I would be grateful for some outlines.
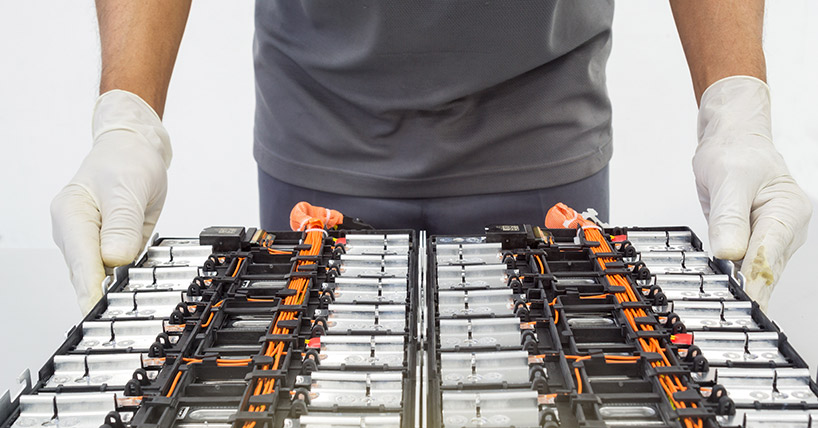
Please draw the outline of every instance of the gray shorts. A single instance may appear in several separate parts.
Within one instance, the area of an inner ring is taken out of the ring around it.
[[[597,209],[600,220],[607,221],[609,210],[609,182],[608,165],[588,178],[559,186],[534,190],[456,197],[428,198],[375,198],[352,196],[330,193],[297,186],[277,180],[259,169],[258,174],[261,227],[268,230],[289,230],[289,214],[293,206],[302,200],[315,205],[338,210],[346,216],[356,217],[378,229],[406,229],[425,230],[430,234],[460,234],[481,233],[486,225],[499,223],[543,225],[547,210],[560,201],[581,212],[588,208]]]

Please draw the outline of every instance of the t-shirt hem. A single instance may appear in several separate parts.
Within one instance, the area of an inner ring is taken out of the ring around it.
[[[352,196],[392,198],[419,198],[452,197],[540,189],[563,185],[589,177],[603,169],[612,157],[612,142],[609,140],[594,151],[582,156],[560,161],[551,162],[535,168],[486,171],[465,175],[426,179],[404,179],[371,175],[357,172],[305,164],[281,158],[257,141],[254,145],[254,156],[261,170],[278,180],[298,186],[321,191]]]

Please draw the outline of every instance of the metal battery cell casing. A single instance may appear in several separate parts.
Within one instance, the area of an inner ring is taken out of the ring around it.
[[[119,321],[87,321],[82,324],[83,336],[82,341],[76,346],[76,350],[112,350],[147,349],[155,340],[157,335],[165,331],[163,320]]]
[[[108,306],[105,312],[101,314],[100,319],[115,319],[146,317],[152,317],[167,318],[173,311],[178,304],[186,301],[186,293],[177,291],[158,291],[154,292],[130,292],[108,293],[105,297],[107,300]]]
[[[436,245],[436,260],[439,266],[448,265],[465,265],[488,264],[500,264],[503,260],[502,247],[500,243],[476,243],[472,244],[440,244]]]
[[[402,334],[406,327],[406,304],[330,304],[326,310],[315,310],[315,317],[326,317],[328,334],[347,334],[351,332],[377,332]]]
[[[536,391],[526,390],[489,390],[476,392],[456,391],[443,391],[442,396],[442,408],[443,426],[447,428],[458,427],[534,427],[539,426],[538,395]]]
[[[330,368],[336,369],[348,366],[376,366],[391,369],[402,369],[405,362],[405,349],[406,345],[404,336],[372,335],[346,335],[340,336],[327,335],[320,338],[320,349],[319,360],[321,369]]]
[[[314,371],[311,376],[310,400],[309,409],[337,409],[363,407],[378,408],[388,410],[400,410],[402,403],[402,372],[374,372],[330,371]]]
[[[657,251],[697,251],[692,242],[692,231],[668,231],[627,231],[627,240],[640,252]]]
[[[650,283],[659,286],[669,301],[681,300],[712,299],[737,300],[737,297],[730,291],[730,283],[728,275],[703,275],[666,274],[662,275],[655,275]]]
[[[407,298],[407,279],[370,278],[349,278],[342,276],[335,278],[333,283],[324,285],[324,289],[331,290],[334,296],[334,302],[339,304],[344,303],[350,304],[360,302],[397,303],[405,303]]]
[[[198,276],[200,272],[198,267],[170,267],[130,268],[128,271],[128,283],[124,286],[122,291],[163,290],[186,291],[192,280]]]
[[[359,255],[353,255],[343,254],[340,260],[333,261],[330,265],[337,267],[340,276],[362,278],[406,278],[408,271],[408,257],[404,255],[385,255],[381,256]]]
[[[715,378],[727,391],[729,397],[738,405],[751,405],[757,402],[766,404],[801,403],[818,404],[818,398],[810,388],[810,374],[808,369],[794,368],[720,368],[711,369],[716,371]]]
[[[365,246],[381,246],[389,248],[398,247],[409,247],[409,235],[404,233],[386,234],[370,234],[348,233],[345,235],[346,247]]]
[[[93,386],[105,384],[114,387],[120,387],[132,379],[134,371],[142,367],[142,354],[136,353],[123,353],[117,354],[60,355],[55,355],[53,359],[54,367],[54,372],[44,387],[50,388],[80,386]]]
[[[759,326],[752,317],[752,301],[704,301],[681,300],[669,302],[670,311],[677,314],[688,330],[697,330],[707,328],[722,328],[760,330]]]
[[[716,420],[722,426],[730,427],[753,428],[810,428],[815,426],[815,422],[818,421],[818,409],[808,410],[793,409],[781,410],[775,410],[747,409],[737,408],[734,415],[717,415]]]
[[[201,266],[206,261],[213,251],[211,246],[189,245],[167,245],[163,246],[152,246],[147,249],[145,262],[141,265],[144,267],[165,266]]]
[[[498,348],[521,348],[520,323],[518,318],[478,318],[476,319],[439,319],[439,342],[442,349]]]
[[[514,300],[514,296],[511,289],[504,289],[474,290],[442,290],[438,292],[438,309],[441,317],[475,317],[498,316],[513,316],[515,307]]]
[[[370,246],[358,245],[360,246],[347,247],[347,252],[344,254],[350,255],[373,256],[406,256],[410,253],[408,247],[402,247],[396,246],[390,247],[374,246]]]
[[[481,288],[485,289],[496,288],[506,288],[509,279],[509,275],[516,275],[515,271],[507,269],[506,265],[498,265],[451,266],[437,266],[438,290],[473,288]]]
[[[441,383],[443,387],[456,387],[460,385],[474,385],[503,383],[513,385],[523,385],[528,386],[529,378],[528,353],[524,351],[503,351],[501,352],[441,352],[440,357]]]
[[[385,245],[381,243],[367,242],[354,243],[350,244],[348,240],[344,247],[344,253],[350,255],[376,255],[380,256],[393,255],[401,255],[408,256],[410,249],[407,241],[403,244],[394,243]]]
[[[99,426],[107,414],[116,409],[116,397],[114,392],[98,392],[94,393],[43,394],[33,395],[24,395],[20,397],[20,415],[11,427],[20,428],[45,426],[66,427],[75,427],[82,428]],[[130,420],[128,413],[121,413],[120,417],[126,422]]]
[[[648,268],[653,274],[685,273],[692,274],[713,274],[715,273],[710,266],[710,256],[705,252],[667,251],[659,251],[655,252],[644,252],[640,253],[639,258]]]
[[[770,362],[777,364],[787,364],[788,360],[779,350],[779,334],[775,332],[724,332],[694,331],[693,336],[693,344],[700,348],[703,355],[712,365],[724,365],[730,363],[755,363],[768,366]]]

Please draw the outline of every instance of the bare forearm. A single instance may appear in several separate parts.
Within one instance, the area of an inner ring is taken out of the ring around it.
[[[138,95],[151,105],[161,118],[163,114],[168,87],[190,8],[191,0],[96,0],[101,45],[102,61],[102,70],[100,84],[100,94],[113,89],[127,90]]]
[[[669,0],[690,70],[697,103],[705,89],[718,80],[733,75],[746,75],[755,77],[766,81],[766,67],[762,44],[762,35],[764,12],[764,0]]]

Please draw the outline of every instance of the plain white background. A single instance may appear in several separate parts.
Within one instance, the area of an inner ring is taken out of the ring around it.
[[[90,146],[90,118],[97,91],[99,56],[93,1],[87,0],[65,2],[52,0],[40,2],[6,1],[0,3],[0,141],[3,161],[0,170],[0,351],[0,391],[13,386],[15,376],[27,367],[37,370],[61,342],[64,331],[81,319],[62,259],[51,239],[49,201],[71,177]],[[166,205],[157,229],[160,233],[194,236],[207,225],[257,225],[256,167],[251,155],[253,96],[252,52],[253,2],[195,2],[171,84],[165,119],[175,150]],[[614,107],[615,152],[611,170],[612,223],[622,225],[691,225],[706,241],[706,226],[696,196],[690,164],[695,146],[696,107],[687,69],[667,1],[633,0],[618,2],[614,24],[614,46],[609,65],[609,89]],[[796,0],[768,4],[765,35],[769,80],[772,90],[775,141],[798,182],[807,190],[815,206],[818,195],[818,36],[818,2]],[[816,291],[815,261],[818,257],[818,222],[813,218],[808,243],[794,256],[771,301],[770,313],[813,368],[818,362],[818,344],[814,342]]]

